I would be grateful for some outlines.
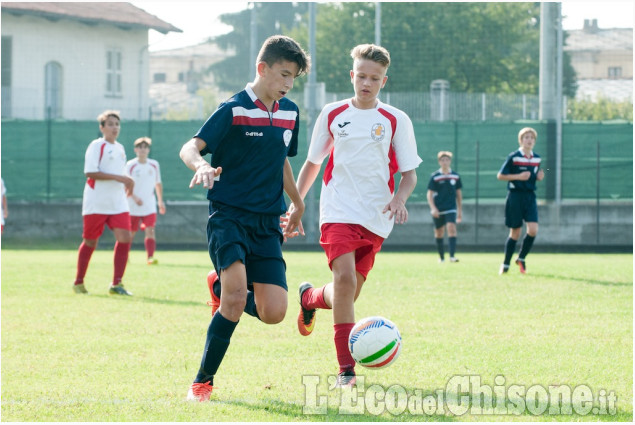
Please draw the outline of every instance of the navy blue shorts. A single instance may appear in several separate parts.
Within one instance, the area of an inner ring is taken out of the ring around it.
[[[282,245],[283,239],[279,216],[256,214],[228,206],[210,202],[207,230],[209,255],[218,274],[237,261],[241,261],[245,266],[247,275],[248,289],[253,290],[253,282],[278,285],[288,291],[286,279],[286,264],[282,256]]]
[[[510,228],[517,228],[522,227],[523,221],[528,222],[538,222],[538,212],[535,191],[508,191],[505,209],[505,225]]]
[[[433,217],[432,216],[434,224],[436,230],[446,225],[446,223],[456,223],[456,214],[457,213],[453,212],[452,213],[440,214],[438,218]]]

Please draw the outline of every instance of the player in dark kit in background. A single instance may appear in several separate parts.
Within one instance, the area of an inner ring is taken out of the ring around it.
[[[220,293],[213,293],[219,300],[219,308],[212,317],[199,370],[188,392],[187,400],[208,401],[212,392],[214,377],[224,357],[236,325],[244,311],[265,323],[274,324],[283,321],[287,308],[286,266],[282,256],[281,244],[287,232],[303,231],[300,220],[304,210],[304,204],[296,188],[291,166],[287,158],[296,155],[299,129],[299,108],[284,96],[293,88],[294,78],[307,72],[310,65],[308,56],[293,39],[283,36],[272,36],[265,41],[259,53],[256,64],[257,74],[253,83],[221,104],[193,138],[182,147],[180,155],[184,163],[195,172],[189,188],[201,184],[208,189],[209,215],[207,230],[209,254],[219,278]],[[290,215],[284,234],[280,226],[280,216],[287,211],[283,189],[296,207]],[[210,165],[201,155],[212,154]]]
[[[498,180],[507,181],[508,192],[505,209],[505,225],[511,229],[505,245],[505,252],[504,261],[499,270],[499,274],[507,273],[518,240],[520,236],[523,220],[525,221],[527,229],[516,263],[519,267],[521,273],[526,273],[526,257],[531,249],[538,230],[538,213],[535,193],[536,182],[544,179],[544,172],[540,168],[541,158],[533,152],[537,137],[537,132],[532,128],[527,127],[520,130],[518,137],[520,149],[509,154],[497,176]]]
[[[462,219],[462,183],[459,175],[450,168],[452,157],[452,153],[448,151],[440,151],[437,156],[440,167],[440,169],[432,173],[428,186],[427,197],[433,219],[435,240],[439,256],[439,262],[444,262],[444,234],[447,226],[449,248],[450,262],[459,262],[455,256],[457,231],[456,228],[456,223],[460,223]]]

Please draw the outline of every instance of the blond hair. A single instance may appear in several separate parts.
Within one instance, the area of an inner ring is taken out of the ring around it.
[[[380,64],[386,68],[388,68],[391,61],[390,57],[390,53],[383,47],[372,44],[361,44],[354,47],[351,51],[351,56],[354,60],[358,60],[367,59],[375,62]]]
[[[448,151],[439,151],[437,155],[437,160],[439,160],[443,157],[445,156],[451,159],[452,159],[453,155],[452,152]]]
[[[526,127],[522,129],[521,129],[518,134],[518,141],[520,145],[522,137],[522,136],[527,133],[531,133],[533,134],[535,139],[537,139],[537,134],[536,130],[530,127]]]
[[[141,144],[143,143],[147,144],[150,147],[152,145],[152,141],[151,138],[147,137],[140,137],[134,141],[133,146],[136,147]]]

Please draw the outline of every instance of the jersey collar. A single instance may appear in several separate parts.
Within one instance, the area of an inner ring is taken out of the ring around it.
[[[530,156],[526,156],[523,151],[522,148],[518,148],[520,149],[518,150],[522,156],[528,159],[534,158],[533,157],[534,155],[532,150],[529,155]]]
[[[260,109],[265,111],[269,113],[268,109],[266,107],[262,101],[260,101],[253,90],[251,83],[248,83],[245,88],[246,93],[247,93],[254,104]],[[279,108],[279,103],[278,101],[274,101],[273,107],[273,111],[271,112],[276,112]]]

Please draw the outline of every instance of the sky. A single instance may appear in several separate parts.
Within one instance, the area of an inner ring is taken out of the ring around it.
[[[231,27],[222,24],[218,18],[221,14],[237,12],[248,7],[248,1],[158,1],[147,0],[145,1],[133,1],[132,4],[183,30],[183,33],[168,33],[167,35],[151,30],[149,36],[150,51],[156,51],[188,46],[200,43],[212,36],[220,35],[231,31]],[[593,2],[566,0],[562,2],[563,26],[564,30],[581,29],[585,19],[597,19],[599,28],[632,28],[634,11],[632,2],[628,0],[602,2],[598,1]]]

